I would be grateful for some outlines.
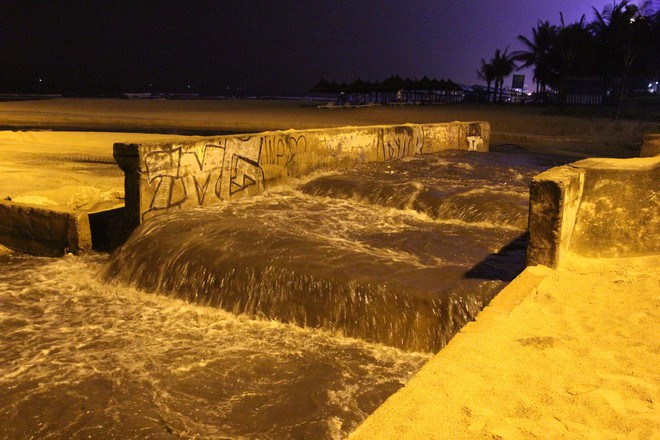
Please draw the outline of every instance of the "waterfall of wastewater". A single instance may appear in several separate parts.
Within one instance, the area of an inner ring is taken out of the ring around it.
[[[272,190],[263,195],[218,206],[161,215],[143,224],[111,259],[105,275],[149,292],[159,292],[188,301],[254,317],[262,317],[305,327],[318,328],[411,351],[434,352],[443,347],[456,332],[485,306],[505,282],[497,267],[485,271],[489,257],[524,234],[527,222],[528,184],[533,169],[489,163],[491,156],[453,152],[364,165],[340,172],[322,175],[297,185]],[[470,269],[481,264],[481,274]]]
[[[525,155],[450,152],[362,166],[353,169],[320,175],[289,187],[272,189],[260,196],[214,207],[163,215],[143,224],[111,257],[101,254],[53,259],[14,254],[0,256],[0,438],[239,438],[262,439],[297,438],[338,439],[346,436],[416,371],[517,272],[524,258],[524,233],[527,211],[527,187],[532,175],[550,166]]]

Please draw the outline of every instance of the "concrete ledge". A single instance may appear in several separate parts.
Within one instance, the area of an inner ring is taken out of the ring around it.
[[[480,347],[483,343],[483,335],[490,334],[513,313],[515,308],[533,293],[537,287],[552,271],[544,266],[527,267],[521,274],[504,288],[477,316],[476,320],[465,325],[446,346],[419,370],[405,386],[391,396],[364,421],[348,438],[349,440],[438,438],[469,438],[457,433],[459,423],[454,416],[464,408],[445,406],[449,402],[461,401],[462,390],[450,382],[452,375],[470,376],[476,373],[469,371],[458,371],[454,369],[466,358],[466,352],[475,357],[475,347]],[[484,361],[476,356],[474,362]],[[481,380],[475,376],[475,383]]]
[[[644,135],[643,139],[640,153],[640,157],[650,157],[660,155],[660,133],[651,133]]]
[[[645,158],[621,159],[592,158],[549,170],[533,178],[530,193],[530,243],[528,251],[528,265],[541,264],[555,268],[560,266],[562,257],[569,249],[577,254],[593,257],[620,257],[649,255],[660,253],[660,200],[658,196],[660,189],[660,156]]]
[[[560,263],[562,255],[568,250],[584,185],[584,171],[568,166],[560,166],[544,172],[533,178],[530,189],[530,211],[529,220],[530,242],[527,257],[528,264],[533,265],[541,264],[551,267],[557,267]]]
[[[560,270],[551,270],[543,266],[529,267],[497,296],[477,317],[476,321],[467,325],[402,388],[392,396],[349,436],[350,440],[379,439],[549,439],[632,439],[653,438],[660,426],[655,403],[658,399],[657,368],[660,357],[653,334],[658,332],[657,307],[657,271],[660,255],[620,259],[591,259],[568,253]]]
[[[592,257],[622,257],[660,254],[660,156],[654,157],[626,159],[585,159],[572,165],[585,170],[585,180],[584,191],[576,221],[574,232],[569,244],[571,251],[581,255]]]
[[[316,170],[351,166],[357,163],[380,161],[450,149],[486,152],[489,148],[490,125],[486,122],[455,122],[443,124],[410,124],[386,126],[347,127],[326,129],[277,131],[254,134],[219,136],[185,141],[133,144],[114,144],[114,158],[125,173],[126,224],[129,231],[142,221],[164,211],[214,204],[259,193],[268,185],[292,177],[297,177]]]
[[[53,256],[61,256],[68,252],[75,253],[90,250],[92,246],[90,225],[87,213],[51,208],[0,201],[0,242],[10,249],[38,255]]]

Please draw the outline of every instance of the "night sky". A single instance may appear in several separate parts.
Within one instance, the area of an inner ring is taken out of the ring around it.
[[[567,22],[577,21],[584,12],[591,21],[593,5],[600,10],[612,0],[434,0],[312,0],[302,1],[266,0],[205,1],[197,0],[165,1],[60,1],[0,0],[0,90],[84,93],[168,91],[199,93],[222,93],[229,88],[231,93],[284,95],[304,93],[322,77],[331,80],[351,82],[358,78],[371,81],[382,80],[393,74],[413,78],[429,77],[448,78],[460,83],[474,84],[481,58],[490,58],[496,49],[510,45],[510,51],[523,48],[515,39],[518,34],[530,36],[538,18],[559,24],[559,11],[563,11]],[[527,86],[533,88],[528,71]]]

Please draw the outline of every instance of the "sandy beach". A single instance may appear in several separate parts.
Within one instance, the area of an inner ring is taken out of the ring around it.
[[[657,366],[660,361],[660,347],[656,336],[660,334],[658,256],[620,259],[590,259],[573,255],[566,266],[556,270],[539,267],[528,268],[522,279],[513,282],[478,316],[477,321],[470,323],[398,393],[377,410],[350,438],[355,439],[447,439],[657,439],[660,434],[660,377]]]
[[[43,206],[57,206],[68,209],[91,211],[111,208],[123,205],[123,173],[116,164],[112,155],[113,142],[137,142],[167,138],[182,138],[181,136],[132,133],[50,131],[0,131],[0,173],[3,177],[0,183],[0,199]]]
[[[624,120],[615,121],[605,118],[561,116],[557,111],[543,107],[486,105],[480,104],[412,105],[389,105],[364,108],[330,109],[318,108],[324,102],[283,100],[169,100],[87,99],[61,99],[35,101],[0,102],[0,128],[10,129],[33,128],[72,130],[173,133],[204,132],[208,134],[251,132],[274,130],[405,123],[434,123],[482,120],[490,121],[494,144],[507,142],[518,143],[524,142],[587,145],[602,148],[602,154],[611,155],[619,148],[638,149],[642,133],[660,129],[660,121]],[[597,153],[599,149],[586,149],[585,153]]]

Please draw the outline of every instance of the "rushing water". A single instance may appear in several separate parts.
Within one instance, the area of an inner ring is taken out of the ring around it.
[[[106,275],[144,290],[158,292],[231,311],[340,332],[346,335],[409,350],[430,352],[439,350],[465,323],[472,319],[504,284],[506,278],[493,266],[488,274],[486,262],[496,261],[491,256],[523,234],[527,220],[529,179],[539,170],[529,164],[501,164],[490,155],[449,152],[442,154],[371,164],[315,178],[301,185],[277,189],[263,195],[218,206],[163,215],[143,224],[111,260]],[[525,256],[518,247],[518,264]]]
[[[0,257],[3,269],[0,278],[0,439],[52,438],[135,439],[158,438],[340,438],[346,435],[429,358],[426,354],[409,353],[332,334],[264,320],[253,320],[229,314],[219,309],[188,304],[180,300],[146,294],[98,279],[107,256],[67,257],[59,260],[13,255]]]
[[[477,313],[519,268],[524,254],[519,239],[526,223],[528,183],[532,176],[549,165],[527,155],[450,153],[362,166],[344,172],[323,175],[297,186],[272,190],[261,196],[211,208],[165,215],[146,222],[116,254],[50,259],[11,254],[0,257],[0,438],[343,438],[405,381],[465,323]]]

